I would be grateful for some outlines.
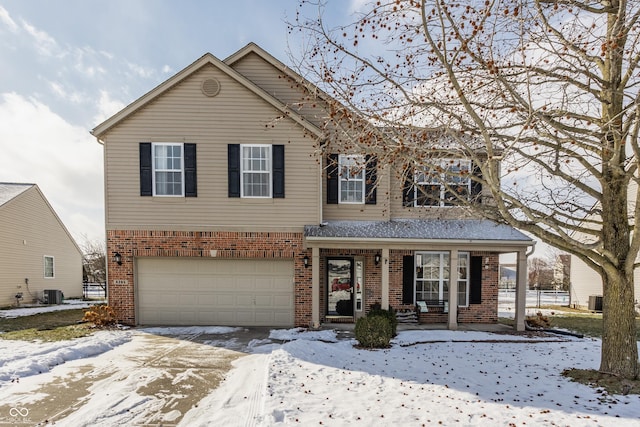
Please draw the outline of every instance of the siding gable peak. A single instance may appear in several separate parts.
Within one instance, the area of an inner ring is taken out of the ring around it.
[[[115,126],[134,113],[147,105],[187,78],[192,75],[206,65],[212,65],[260,97],[279,111],[316,136],[322,136],[322,131],[295,111],[290,109],[280,101],[246,78],[224,62],[220,60],[210,53],[206,53],[198,59],[136,100],[114,115],[95,127],[90,133],[97,138],[98,142],[102,143],[101,138],[110,129]]]

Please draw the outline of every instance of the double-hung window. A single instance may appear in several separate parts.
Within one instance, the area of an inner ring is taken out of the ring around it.
[[[443,159],[430,167],[421,167],[416,170],[415,175],[414,197],[413,198],[415,206],[450,206],[455,205],[456,200],[469,198],[471,187],[471,161],[462,159]]]
[[[45,255],[43,259],[44,259],[44,278],[55,278],[54,257],[52,256],[47,256]]]
[[[183,145],[175,143],[155,143],[152,145],[153,171],[153,196],[184,196],[184,179],[183,156]]]
[[[197,197],[196,143],[159,142],[161,143],[141,142],[139,146],[140,164],[140,196],[175,197]]]
[[[240,197],[270,198],[272,189],[272,168],[271,164],[272,154],[272,145],[241,145],[241,175],[240,173],[242,193]]]
[[[339,199],[340,203],[347,203],[362,204],[365,200],[365,158],[361,155],[339,155]]]
[[[417,252],[415,256],[415,295],[416,301],[433,300],[448,301],[450,285],[450,256],[448,252]],[[458,252],[458,279],[457,283],[458,301],[459,306],[468,306],[469,284],[469,252]]]

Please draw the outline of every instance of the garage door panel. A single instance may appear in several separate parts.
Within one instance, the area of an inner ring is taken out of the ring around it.
[[[293,289],[293,262],[278,260],[226,260],[175,258],[142,258],[137,260],[137,285],[138,323],[143,324],[221,325],[255,326],[259,325],[272,326],[292,326],[294,306]]]

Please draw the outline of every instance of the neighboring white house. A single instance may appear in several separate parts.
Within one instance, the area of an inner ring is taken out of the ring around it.
[[[593,307],[589,307],[589,301],[590,297],[601,297],[603,294],[603,290],[601,277],[592,269],[588,267],[585,263],[573,254],[571,257],[571,271],[570,300],[571,306],[588,309]],[[634,291],[636,306],[640,301],[640,272],[637,268],[634,273]]]
[[[45,291],[61,291],[65,298],[82,296],[82,252],[36,184],[0,183],[0,307],[23,303],[29,303],[46,300],[54,302],[61,293]],[[21,295],[23,299],[17,299],[16,295]]]
[[[603,295],[602,281],[600,276],[585,263],[575,255],[571,255],[571,264],[570,300],[572,306],[583,308],[589,308],[589,300],[590,296],[599,297]],[[634,217],[637,188],[633,180],[630,181],[628,191],[628,212],[630,217]],[[634,293],[636,307],[640,302],[640,272],[637,268],[634,273]],[[598,217],[592,217],[592,219],[598,219]],[[584,241],[589,241],[586,237]],[[640,257],[636,262],[640,261]]]

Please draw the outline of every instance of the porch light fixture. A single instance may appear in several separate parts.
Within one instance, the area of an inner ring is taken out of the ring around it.
[[[303,259],[304,267],[307,268],[309,267],[309,257],[305,255]]]
[[[380,261],[381,261],[381,257],[380,253],[378,253],[375,255],[374,262],[375,260],[375,265],[379,265]]]
[[[114,252],[114,254],[113,261],[119,265],[122,265],[122,255],[118,252]]]

